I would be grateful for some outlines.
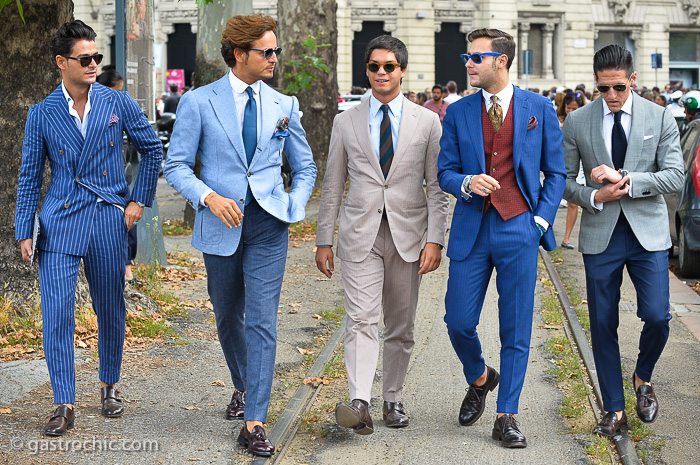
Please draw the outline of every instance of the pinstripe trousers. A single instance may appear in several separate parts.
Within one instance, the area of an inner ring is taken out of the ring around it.
[[[500,381],[496,412],[518,414],[519,399],[527,368],[532,327],[535,287],[537,272],[537,258],[540,235],[531,211],[527,211],[507,221],[503,220],[495,208],[489,208],[482,218],[476,241],[467,258],[461,261],[450,260],[448,285],[445,301],[446,311],[445,320],[452,345],[461,361],[467,382],[471,384],[481,376],[486,369],[477,330],[485,296],[493,269],[497,271],[496,282],[498,292],[499,332],[501,345],[500,362]]]
[[[75,403],[75,367],[74,362],[75,296],[80,262],[82,258],[99,329],[98,350],[100,363],[98,379],[108,384],[119,382],[124,342],[126,310],[124,296],[124,279],[127,244],[127,229],[123,211],[112,205],[99,201],[96,206],[90,230],[84,232],[90,236],[86,255],[81,256],[45,251],[39,251],[39,272],[43,326],[43,341],[45,356],[54,393],[54,403]]]
[[[371,390],[378,361],[379,346],[377,325],[383,308],[385,325],[383,363],[383,396],[385,401],[397,402],[402,400],[402,391],[410,359],[414,346],[414,324],[421,277],[418,273],[420,260],[410,263],[403,260],[397,250],[386,217],[381,222],[377,236],[368,256],[361,262],[342,261],[342,276],[345,292],[345,309],[348,316],[344,342],[350,399],[360,399],[370,402]]]

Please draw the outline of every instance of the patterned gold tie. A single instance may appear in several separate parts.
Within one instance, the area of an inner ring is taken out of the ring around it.
[[[491,107],[488,111],[488,116],[495,130],[498,131],[502,125],[503,121],[503,112],[501,106],[498,104],[496,95],[491,95],[491,101],[493,102]]]

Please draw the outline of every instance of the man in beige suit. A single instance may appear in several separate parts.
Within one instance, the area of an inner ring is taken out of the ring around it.
[[[410,357],[414,346],[413,331],[421,276],[436,269],[440,263],[446,228],[448,197],[437,185],[437,161],[442,127],[436,114],[402,97],[400,83],[406,72],[408,54],[405,45],[398,39],[384,35],[371,40],[365,54],[367,75],[372,86],[371,98],[359,105],[335,117],[323,187],[316,241],[316,263],[320,271],[330,278],[334,269],[332,248],[334,231],[347,179],[350,186],[340,218],[337,255],[343,262],[342,278],[345,290],[345,307],[348,318],[345,334],[345,358],[351,403],[338,403],[335,411],[338,424],[352,429],[359,434],[371,434],[374,426],[368,409],[379,350],[377,326],[383,302],[385,330],[383,364],[383,417],[388,427],[406,427],[409,421],[402,404],[402,391]]]

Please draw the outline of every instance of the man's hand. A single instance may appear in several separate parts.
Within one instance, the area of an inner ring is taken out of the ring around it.
[[[597,203],[603,203],[619,199],[628,193],[630,188],[629,181],[629,177],[627,175],[616,183],[611,183],[607,184],[595,193],[594,200]]]
[[[19,241],[21,249],[22,255],[22,259],[25,261],[31,261],[32,255],[33,240],[30,238],[24,239]]]
[[[233,227],[238,227],[241,223],[243,216],[244,216],[237,204],[234,200],[226,198],[215,193],[211,193],[205,200],[205,203],[216,216],[230,229]]]
[[[622,175],[616,170],[604,164],[594,168],[591,172],[591,179],[596,182],[601,184],[606,181],[613,184],[617,183],[622,179]]]
[[[129,231],[141,218],[143,214],[144,208],[140,207],[136,202],[132,201],[127,205],[124,213],[127,227]]]
[[[497,180],[492,177],[485,174],[480,174],[472,177],[471,184],[471,191],[476,194],[485,197],[497,190],[500,189],[500,185]]]
[[[330,279],[334,270],[333,255],[332,248],[328,246],[318,246],[315,255],[315,259],[317,267],[323,274]]]
[[[438,268],[441,262],[442,250],[439,244],[428,242],[423,250],[422,250],[420,258],[420,267],[418,273],[419,275],[426,274]]]

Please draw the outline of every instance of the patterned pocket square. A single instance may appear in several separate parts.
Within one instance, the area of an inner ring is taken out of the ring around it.
[[[108,127],[110,127],[116,124],[119,120],[119,119],[116,114],[112,114],[112,115],[109,122]]]
[[[528,121],[528,125],[527,130],[529,130],[535,128],[538,124],[537,118],[535,116],[531,116]]]

